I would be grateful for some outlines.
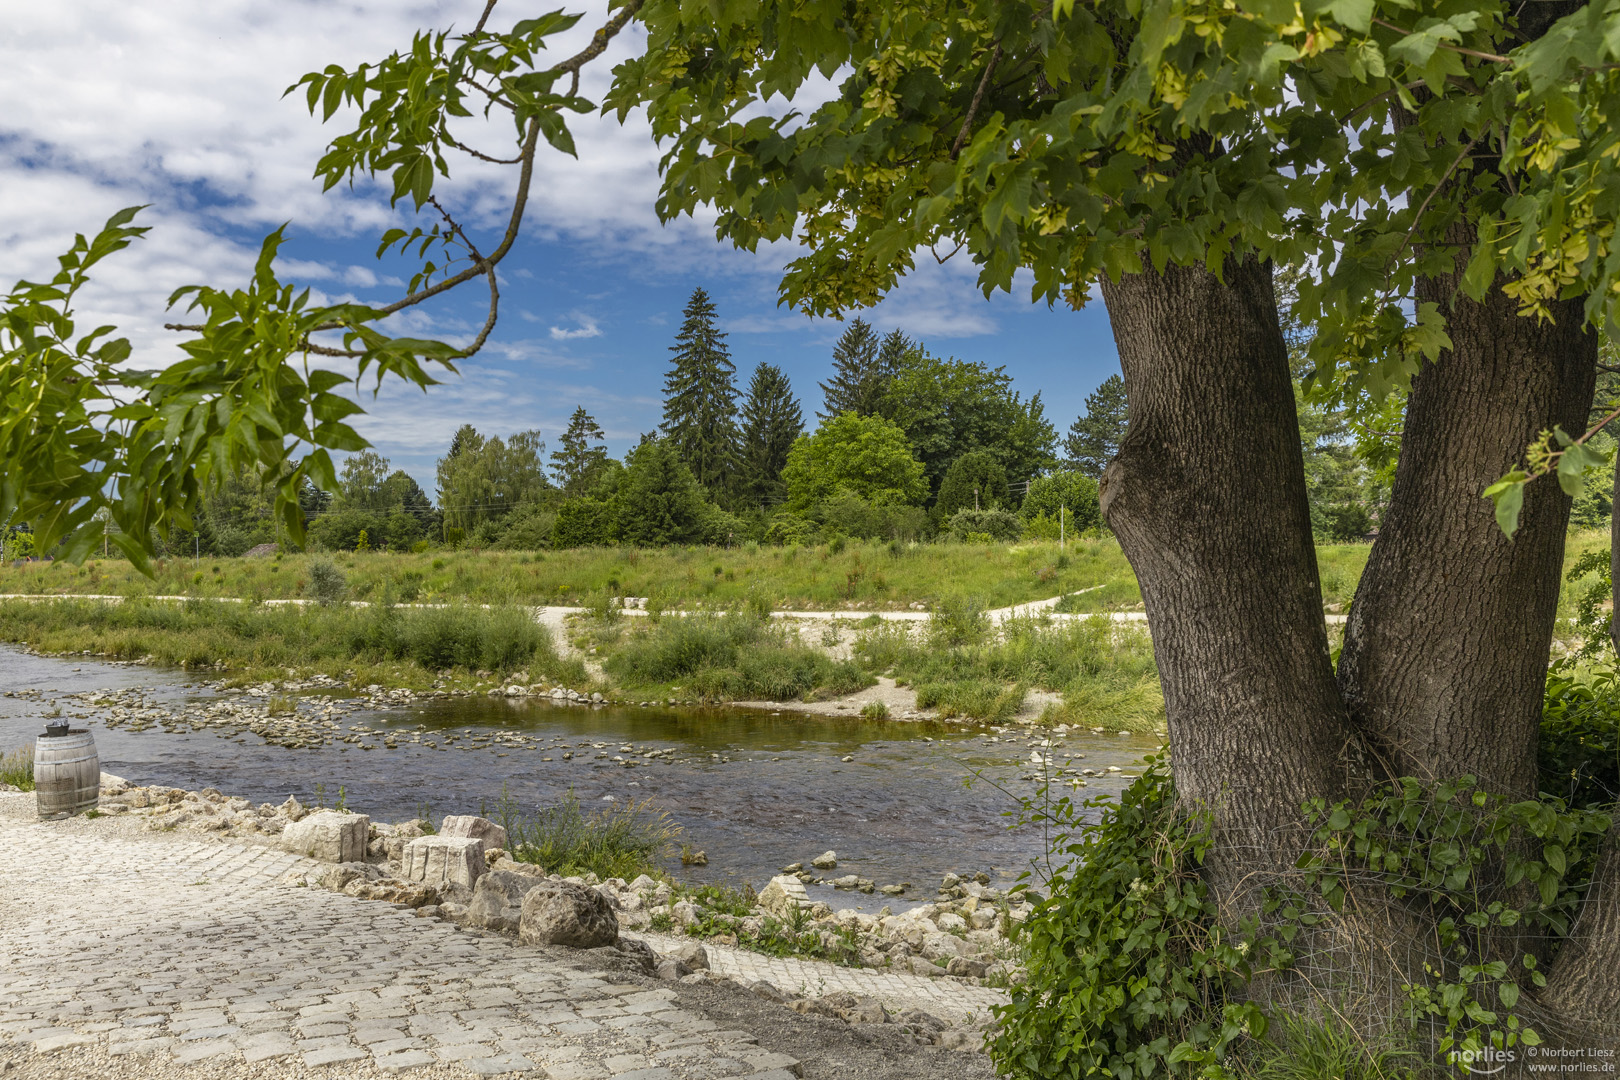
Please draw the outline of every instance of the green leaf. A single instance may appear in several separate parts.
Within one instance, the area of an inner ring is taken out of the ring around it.
[[[1514,471],[1485,489],[1482,496],[1493,501],[1496,520],[1501,531],[1511,539],[1517,530],[1522,509],[1524,485],[1529,479],[1528,475],[1519,471]]]

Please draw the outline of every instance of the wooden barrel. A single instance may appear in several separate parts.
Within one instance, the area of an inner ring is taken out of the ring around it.
[[[87,730],[75,729],[62,736],[41,736],[35,741],[34,772],[37,808],[40,819],[76,814],[98,806],[100,782],[99,758],[93,738]]]

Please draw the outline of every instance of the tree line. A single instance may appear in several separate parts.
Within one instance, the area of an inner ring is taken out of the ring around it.
[[[713,300],[699,287],[689,298],[670,353],[661,423],[620,460],[609,453],[601,424],[583,406],[576,408],[551,453],[538,429],[495,437],[463,424],[437,463],[433,496],[374,449],[350,454],[330,492],[305,482],[300,494],[311,547],[340,550],[402,550],[432,544],[529,549],[615,544],[807,543],[836,536],[909,540],[1050,538],[1102,528],[1096,483],[1121,446],[1129,414],[1124,381],[1112,374],[1093,391],[1063,437],[1047,419],[1040,393],[1024,399],[1002,367],[936,356],[899,330],[882,333],[862,317],[853,318],[836,341],[812,429],[784,371],[759,362],[743,387]],[[1375,528],[1392,479],[1399,413],[1384,428],[1347,405],[1326,405],[1304,392],[1304,333],[1296,336],[1296,389],[1314,532],[1323,541],[1359,540]],[[177,530],[165,544],[171,552],[233,555],[286,538],[271,516],[271,501],[256,477],[242,472],[205,500],[193,531]]]

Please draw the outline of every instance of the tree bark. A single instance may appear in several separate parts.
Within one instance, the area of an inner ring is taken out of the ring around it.
[[[1472,773],[1488,789],[1520,799],[1536,795],[1536,747],[1570,503],[1553,478],[1538,479],[1527,487],[1519,531],[1511,541],[1501,533],[1483,489],[1521,462],[1538,433],[1559,424],[1572,433],[1582,431],[1593,393],[1597,340],[1584,325],[1581,299],[1557,302],[1551,324],[1519,316],[1513,300],[1496,287],[1478,304],[1457,290],[1459,273],[1420,282],[1417,299],[1448,309],[1452,346],[1413,379],[1391,501],[1352,605],[1337,677],[1351,717],[1392,774],[1437,781]],[[1460,226],[1449,239],[1466,252],[1472,234]]]
[[[1281,334],[1269,263],[1229,259],[1222,280],[1202,268],[1151,269],[1102,284],[1130,403],[1128,434],[1101,480],[1100,505],[1140,581],[1164,693],[1178,796],[1187,804],[1212,811],[1222,838],[1211,881],[1225,908],[1246,906],[1237,893],[1251,870],[1288,865],[1299,851],[1301,806],[1308,799],[1342,794],[1352,733],[1333,681],[1286,346]]]

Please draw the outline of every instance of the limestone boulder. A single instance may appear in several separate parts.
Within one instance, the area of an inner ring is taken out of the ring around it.
[[[618,923],[610,902],[596,889],[563,881],[539,881],[524,897],[520,913],[519,940],[526,944],[558,945],[578,949],[596,948],[616,944],[619,933]]]
[[[542,884],[542,880],[529,875],[506,870],[497,870],[486,873],[477,879],[473,897],[463,918],[464,925],[507,933],[517,933],[520,927],[524,899],[530,891]]]
[[[772,878],[759,895],[757,904],[768,913],[780,919],[790,918],[795,910],[802,906],[808,906],[809,899],[803,883],[791,875],[779,875]]]
[[[435,887],[456,886],[472,889],[486,870],[482,842],[476,839],[463,837],[429,836],[411,840],[402,851],[401,875],[405,880],[421,882]]]
[[[289,823],[281,833],[281,846],[288,852],[331,863],[364,862],[370,823],[367,815],[322,810]]]
[[[496,849],[507,850],[508,834],[505,828],[485,818],[473,815],[459,815],[444,817],[439,830],[439,836],[470,838],[481,840],[485,852]]]
[[[710,970],[711,966],[707,952],[703,945],[694,941],[680,943],[670,952],[666,956],[677,961],[686,967],[690,972]]]

